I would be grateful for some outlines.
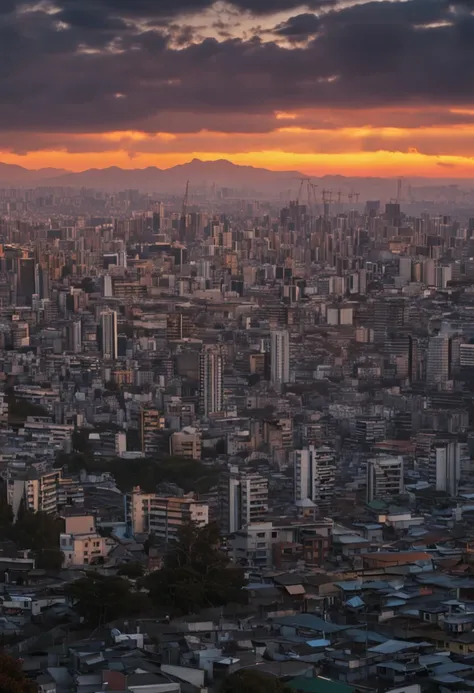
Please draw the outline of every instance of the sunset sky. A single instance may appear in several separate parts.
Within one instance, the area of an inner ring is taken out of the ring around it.
[[[78,170],[116,165],[127,168],[168,167],[196,158],[208,159],[226,158],[234,162],[282,170],[295,169],[316,175],[338,173],[350,175],[474,177],[474,0],[309,0],[235,0],[231,3],[187,0],[0,0],[0,161],[32,168],[54,167]]]

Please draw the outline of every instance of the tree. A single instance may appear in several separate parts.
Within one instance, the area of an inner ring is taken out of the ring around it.
[[[11,530],[9,539],[17,543],[20,548],[29,549],[39,552],[43,550],[59,549],[60,538],[64,525],[62,520],[54,517],[42,511],[36,512],[26,508],[26,503],[22,501],[19,508],[16,521]]]
[[[205,493],[216,484],[221,470],[217,467],[209,468],[199,461],[186,458],[165,455],[158,458],[151,458],[135,459],[132,465],[127,459],[117,457],[106,459],[102,459],[89,454],[86,447],[81,453],[79,449],[82,445],[79,438],[74,438],[74,445],[78,446],[78,452],[68,455],[63,453],[58,455],[56,464],[61,467],[67,465],[69,473],[77,473],[83,469],[88,473],[99,473],[110,472],[114,477],[118,488],[125,493],[131,491],[135,486],[139,486],[146,493],[156,492],[156,487],[161,483],[174,483],[187,492]]]
[[[234,602],[242,602],[245,598],[245,593],[242,589],[244,582],[244,573],[242,569],[231,564],[226,554],[221,551],[219,531],[216,524],[211,524],[201,527],[191,522],[181,526],[176,540],[165,556],[163,568],[152,573],[146,581],[152,603],[173,612],[186,614],[198,611],[203,608],[222,606]]]
[[[64,560],[64,553],[58,548],[52,548],[48,549],[44,548],[35,552],[36,563],[36,567],[47,571],[58,572],[61,570]]]
[[[95,290],[95,284],[94,280],[90,277],[84,277],[81,282],[81,289],[86,293],[93,293]]]
[[[36,693],[37,689],[36,684],[25,676],[18,661],[4,653],[0,653],[0,691],[3,693]]]
[[[143,577],[144,571],[143,567],[140,563],[136,562],[131,562],[119,566],[117,573],[119,576],[123,576],[132,579],[137,579]]]
[[[66,594],[72,602],[75,609],[78,613],[88,624],[96,626],[106,623],[112,620],[134,616],[146,610],[147,606],[147,600],[143,595],[132,592],[131,586],[128,580],[121,577],[114,576],[110,577],[90,572],[84,577],[67,586]]]
[[[291,689],[283,684],[277,677],[254,669],[239,669],[224,680],[220,689],[220,693],[291,693]]]

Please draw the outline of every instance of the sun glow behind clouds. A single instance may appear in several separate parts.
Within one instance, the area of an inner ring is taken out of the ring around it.
[[[104,168],[110,166],[119,166],[123,168],[144,168],[150,166],[165,168],[184,163],[195,157],[204,160],[228,159],[236,164],[265,167],[274,170],[298,170],[311,175],[339,174],[353,176],[384,176],[391,177],[395,174],[409,176],[466,178],[474,176],[474,159],[460,156],[443,156],[425,155],[415,151],[403,153],[399,152],[384,151],[329,154],[314,154],[296,153],[273,150],[262,150],[237,153],[196,151],[181,153],[165,153],[159,156],[138,153],[132,156],[124,150],[116,149],[107,152],[83,153],[69,154],[63,151],[41,151],[33,152],[26,157],[6,152],[0,152],[0,159],[6,163],[18,164],[30,168],[39,168],[48,166],[77,171],[93,168]]]

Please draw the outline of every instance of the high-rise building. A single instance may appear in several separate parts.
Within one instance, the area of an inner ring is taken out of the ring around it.
[[[80,320],[70,322],[67,327],[67,350],[76,353],[80,353],[82,349],[82,324]]]
[[[361,417],[356,419],[356,438],[359,444],[371,444],[383,440],[386,436],[386,420],[382,417],[377,417]]]
[[[317,510],[323,513],[330,510],[334,495],[336,464],[334,451],[326,446],[317,447],[309,446],[308,448],[294,451],[293,455],[294,471],[294,495],[296,503],[309,500],[315,504]]]
[[[207,416],[223,411],[223,356],[220,346],[204,346],[200,355],[200,408],[203,416]]]
[[[402,379],[416,379],[417,369],[417,343],[413,338],[409,331],[401,329],[393,330],[389,328],[387,332],[387,338],[385,342],[384,349],[385,362],[391,366],[395,366],[397,378]]]
[[[466,446],[458,441],[441,441],[435,443],[431,448],[429,457],[428,468],[428,481],[434,486],[437,491],[442,491],[446,492],[451,496],[456,496],[461,476],[461,468]]]
[[[113,287],[112,276],[108,273],[103,275],[102,280],[102,295],[107,298],[109,298],[113,296]]]
[[[428,347],[426,373],[426,379],[428,386],[436,388],[443,389],[450,378],[450,339],[448,335],[440,334],[429,339]]]
[[[30,345],[29,324],[25,321],[19,320],[17,316],[13,316],[11,326],[12,341],[12,345],[14,349],[19,349]]]
[[[192,314],[179,311],[167,315],[167,341],[178,341],[190,337],[192,328]]]
[[[118,344],[117,321],[117,313],[114,311],[107,311],[100,314],[100,320],[101,353],[104,359],[109,360],[115,360],[118,356]]]
[[[34,292],[39,298],[44,299],[48,299],[50,296],[50,285],[48,269],[40,264],[35,264],[35,287]]]
[[[145,455],[154,454],[159,450],[161,442],[161,432],[165,427],[165,419],[163,415],[158,409],[151,407],[147,407],[140,410],[140,436],[141,450]]]
[[[373,318],[374,340],[380,343],[385,341],[389,329],[398,329],[404,327],[406,323],[407,312],[406,308],[407,304],[404,298],[395,297],[391,298],[377,298],[373,305]]]
[[[232,467],[228,473],[222,475],[219,484],[219,518],[221,529],[224,533],[233,533],[250,524],[264,520],[268,510],[268,479],[256,473],[240,470],[236,467]]]
[[[275,385],[281,385],[289,382],[290,378],[290,358],[289,335],[288,330],[276,330],[271,332],[271,350],[270,354],[271,360],[271,382]]]
[[[35,292],[36,282],[35,260],[32,258],[20,258],[18,264],[17,291],[17,300],[19,305],[24,304],[31,305],[32,301],[32,297]]]
[[[375,499],[389,499],[403,493],[404,488],[403,477],[403,458],[400,456],[382,456],[371,459],[367,461],[367,501],[370,502]]]

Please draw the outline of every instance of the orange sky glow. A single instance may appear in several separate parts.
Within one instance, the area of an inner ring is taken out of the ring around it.
[[[474,178],[474,128],[454,128],[417,130],[415,138],[411,131],[388,129],[364,130],[360,128],[333,130],[318,135],[304,130],[287,128],[267,134],[249,135],[213,133],[200,133],[191,136],[163,133],[150,137],[142,133],[107,133],[98,135],[72,136],[73,146],[41,148],[35,151],[19,152],[0,150],[0,161],[33,169],[45,167],[63,168],[73,171],[114,166],[128,169],[154,166],[165,168],[185,163],[194,158],[205,160],[226,159],[240,165],[248,165],[277,170],[296,170],[315,176],[337,174],[352,176],[418,176],[438,178]],[[416,144],[409,146],[411,139]]]
[[[18,134],[8,149],[0,141],[0,161],[33,169],[48,167],[63,168],[73,171],[114,166],[130,169],[151,166],[166,168],[197,158],[204,160],[227,159],[237,164],[261,167],[277,170],[297,170],[310,175],[339,174],[353,176],[414,176],[452,178],[474,177],[474,124],[442,124],[428,127],[386,125],[372,114],[372,125],[365,125],[362,116],[355,114],[352,120],[358,125],[350,127],[337,122],[337,115],[332,114],[331,121],[325,122],[326,114],[319,114],[318,126],[305,125],[305,115],[279,112],[274,115],[276,128],[265,132],[219,132],[203,130],[193,133],[181,133],[128,131],[99,133]]]

